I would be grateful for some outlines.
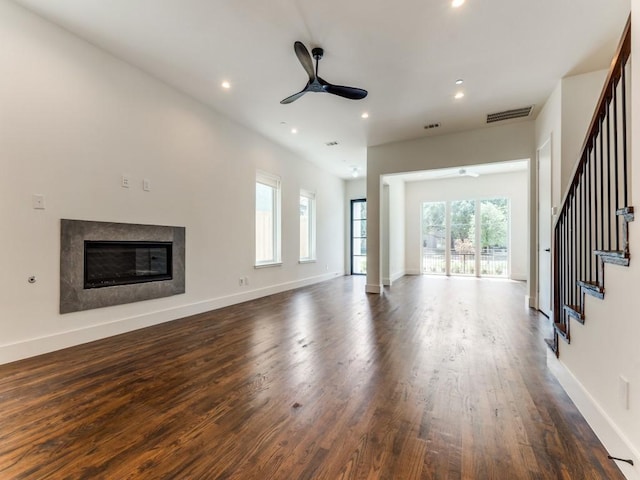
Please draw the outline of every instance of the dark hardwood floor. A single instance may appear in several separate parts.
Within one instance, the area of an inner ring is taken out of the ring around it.
[[[301,479],[500,479],[622,479],[621,473],[546,367],[544,339],[549,320],[524,308],[524,285],[513,282],[458,278],[404,277],[382,295],[365,295],[363,277],[343,277],[327,282],[0,367],[0,479]]]

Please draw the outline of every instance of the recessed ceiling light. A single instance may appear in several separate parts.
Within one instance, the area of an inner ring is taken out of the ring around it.
[[[351,177],[356,178],[359,176],[359,172],[357,167],[352,167]]]
[[[452,0],[451,5],[453,8],[457,8],[461,6],[465,3],[465,0]]]
[[[225,89],[230,89],[231,87],[231,86],[230,82],[225,80],[221,83],[221,87]]]
[[[292,134],[297,134],[298,132],[297,128],[292,128],[291,131]]]
[[[369,118],[369,114],[367,112],[363,112],[365,113],[362,113],[361,118],[365,119]]]
[[[456,85],[462,85],[463,83],[463,79],[457,79],[455,82]]]
[[[460,91],[458,92],[454,95],[455,100],[456,99],[460,99],[464,97],[465,96],[464,92]]]

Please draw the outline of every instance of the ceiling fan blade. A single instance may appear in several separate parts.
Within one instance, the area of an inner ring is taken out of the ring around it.
[[[287,104],[291,103],[299,98],[303,95],[308,91],[306,87],[305,89],[280,101],[281,104]]]
[[[348,99],[357,100],[362,99],[366,97],[368,93],[366,90],[354,87],[342,86],[329,84],[325,82],[323,86],[324,90],[329,93],[337,95]]]
[[[310,82],[312,82],[315,78],[315,72],[312,59],[310,54],[305,46],[302,42],[296,41],[294,44],[294,48],[296,55],[298,59],[309,76]]]

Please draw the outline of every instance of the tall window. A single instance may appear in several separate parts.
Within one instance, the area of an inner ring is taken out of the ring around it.
[[[456,275],[473,275],[477,273],[476,264],[476,240],[475,236],[476,228],[476,200],[460,200],[451,202],[451,238],[449,246],[450,248],[450,273]]]
[[[424,272],[431,274],[445,274],[446,272],[446,213],[446,206],[445,202],[430,202],[423,204],[423,263]]]
[[[281,247],[280,234],[281,230],[280,223],[280,178],[263,172],[258,172],[256,176],[256,215],[255,219],[256,225],[255,233],[256,237],[256,266],[277,264],[281,263]]]
[[[499,276],[508,276],[508,246],[509,224],[509,202],[507,198],[495,198],[491,199],[481,200],[480,205],[480,241],[481,253],[480,266],[482,275]]]
[[[315,238],[316,234],[315,229],[316,218],[315,211],[315,194],[312,192],[301,190],[300,195],[300,245],[299,260],[302,262],[315,260],[316,255],[315,248]]]
[[[367,253],[366,240],[366,230],[367,206],[366,199],[358,199],[356,200],[351,200],[351,274],[366,274]]]

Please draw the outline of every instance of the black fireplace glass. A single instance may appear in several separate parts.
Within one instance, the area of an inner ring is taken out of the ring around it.
[[[172,280],[172,242],[120,241],[84,241],[84,288],[88,289],[148,282],[168,280]]]

